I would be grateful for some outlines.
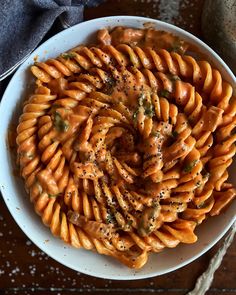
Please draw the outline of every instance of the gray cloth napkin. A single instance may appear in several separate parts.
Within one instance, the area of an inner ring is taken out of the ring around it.
[[[59,17],[62,28],[66,28],[76,24],[83,20],[83,12],[85,6],[95,6],[104,1],[102,0],[0,0],[1,9],[0,10],[0,81],[2,80],[19,66],[35,48],[49,30],[56,19]]]

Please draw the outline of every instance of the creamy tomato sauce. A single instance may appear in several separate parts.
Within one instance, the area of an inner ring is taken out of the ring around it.
[[[138,29],[132,28],[128,28],[119,26],[115,28],[109,32],[108,29],[103,29],[98,31],[97,37],[99,42],[104,45],[113,45],[115,46],[119,44],[128,44],[132,46],[149,47],[157,49],[161,49],[174,50],[178,52],[183,54],[188,49],[189,45],[178,37],[170,33],[164,31],[156,30],[152,28]]]

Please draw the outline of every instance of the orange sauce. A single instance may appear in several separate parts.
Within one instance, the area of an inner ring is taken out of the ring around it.
[[[157,49],[161,49],[174,50],[182,54],[184,54],[188,48],[189,44],[178,37],[170,33],[150,28],[141,29],[127,28],[119,26],[120,27],[115,27],[110,33],[107,29],[103,29],[99,31],[97,37],[100,44],[107,45],[113,45],[115,46],[119,44],[128,44],[132,46],[151,47]]]

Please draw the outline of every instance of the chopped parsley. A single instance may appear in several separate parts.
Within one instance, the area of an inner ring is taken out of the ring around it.
[[[51,108],[52,113],[53,112],[57,109],[62,107],[63,106],[56,103],[54,103]]]
[[[155,204],[155,206],[147,208],[146,209],[142,214],[140,219],[139,222],[137,230],[139,236],[144,237],[151,233],[155,228],[155,223],[158,216],[159,209],[159,205]]]
[[[201,187],[202,184],[201,181],[197,181],[195,185],[196,185],[197,188]]]
[[[208,172],[204,174],[203,177],[203,178],[208,179],[210,178],[210,173]]]
[[[134,221],[130,219],[127,221],[127,224],[130,228],[132,226],[133,222]]]
[[[184,166],[183,171],[187,173],[191,172],[192,170],[196,165],[198,161],[199,160],[195,160],[189,163]]]
[[[137,120],[137,116],[139,111],[138,108],[133,114],[133,120]]]
[[[205,206],[205,201],[203,202],[198,205],[197,204],[197,208],[201,209],[202,208]]]
[[[176,81],[180,80],[179,76],[175,75],[171,75],[170,78],[171,81]]]
[[[143,106],[145,113],[145,115],[149,117],[153,117],[154,115],[154,109],[152,103],[147,100],[145,93],[141,93],[138,98],[138,101],[139,107],[142,106]]]
[[[62,58],[66,59],[67,60],[75,57],[76,56],[75,53],[69,52],[70,53],[65,53],[61,54]]]
[[[148,102],[144,105],[145,113],[145,115],[151,118],[152,117],[154,116],[154,109],[152,104]]]
[[[143,93],[141,93],[138,98],[138,102],[139,106],[143,106],[144,101],[146,98],[145,94]]]
[[[106,224],[111,224],[109,223],[115,224],[116,222],[116,220],[114,214],[110,211],[112,210],[109,210],[107,211]]]
[[[173,82],[180,80],[181,80],[179,76],[178,75],[170,74],[166,74],[169,80]]]
[[[178,133],[177,131],[173,131],[172,133],[172,137],[175,138],[177,138],[179,134]]]
[[[172,47],[171,50],[172,51],[177,52],[177,54],[180,50],[180,46],[178,45],[176,45]]]
[[[54,117],[54,127],[55,127],[57,131],[62,132],[66,132],[68,130],[69,126],[68,122],[67,122],[62,118],[60,113],[56,111],[55,110]]]
[[[156,208],[160,207],[160,204],[158,200],[156,199],[154,199],[152,203],[152,208]]]
[[[203,178],[206,179],[210,178],[210,174],[205,168],[204,166],[201,172]]]
[[[173,44],[171,48],[170,47],[169,51],[173,51],[179,53],[179,54],[183,54],[184,52],[184,41],[178,38],[177,38],[175,42],[173,42]]]
[[[159,138],[161,135],[160,131],[153,131],[151,134],[151,136]]]
[[[169,98],[171,93],[167,90],[165,89],[164,89],[159,92],[159,96],[167,98]]]
[[[56,198],[60,195],[58,194],[48,194],[48,197],[51,198]]]
[[[116,85],[116,80],[112,77],[107,77],[105,86],[103,90],[103,92],[107,94],[107,95],[111,95],[114,90],[114,88]]]

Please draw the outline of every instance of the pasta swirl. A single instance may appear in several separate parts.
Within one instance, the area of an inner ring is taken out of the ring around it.
[[[235,197],[235,189],[228,181],[228,170],[236,151],[235,144],[236,136],[233,132],[235,127],[236,104],[231,85],[223,80],[221,74],[206,61],[199,61],[190,56],[162,48],[142,45],[141,38],[145,38],[142,31],[130,29],[137,40],[129,43],[113,41],[119,38],[124,39],[126,29],[118,28],[112,33],[103,30],[98,33],[99,38],[105,38],[102,43],[95,46],[79,46],[56,58],[37,63],[30,68],[37,80],[35,93],[25,102],[17,130],[17,156],[21,175],[25,181],[25,186],[36,211],[41,217],[44,224],[50,228],[52,233],[71,245],[114,257],[129,267],[140,268],[147,262],[149,252],[161,252],[165,247],[172,248],[181,243],[194,243],[197,239],[194,228],[208,217],[219,214]]]

